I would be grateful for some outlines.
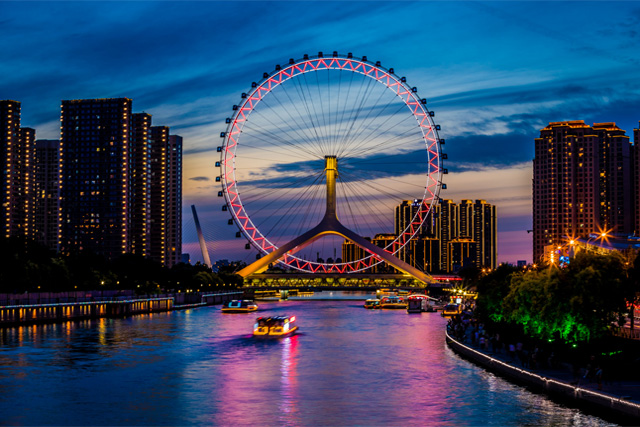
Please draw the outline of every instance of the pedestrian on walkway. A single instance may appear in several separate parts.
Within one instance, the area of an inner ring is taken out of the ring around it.
[[[595,375],[597,382],[598,385],[597,386],[598,390],[602,390],[602,383],[603,371],[601,367],[599,366],[597,366],[595,371]]]

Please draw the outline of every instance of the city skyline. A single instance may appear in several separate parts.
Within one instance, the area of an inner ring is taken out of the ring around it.
[[[254,13],[245,16],[243,3],[33,3],[1,2],[0,9],[7,36],[0,44],[3,57],[15,59],[0,65],[5,78],[0,85],[0,98],[22,102],[22,126],[35,128],[37,139],[58,139],[60,100],[125,96],[136,100],[136,111],[145,111],[184,137],[184,252],[190,253],[193,261],[200,259],[194,225],[187,220],[191,203],[197,206],[213,258],[245,258],[244,244],[227,225],[228,213],[220,211],[219,184],[215,182],[218,136],[226,127],[224,121],[249,85],[287,59],[336,50],[343,54],[365,55],[406,77],[426,97],[447,142],[447,190],[441,191],[441,199],[484,199],[498,207],[498,261],[532,260],[531,251],[531,187],[534,141],[542,128],[552,121],[616,122],[630,137],[640,118],[632,116],[640,98],[636,85],[638,61],[631,50],[639,36],[634,28],[640,20],[640,9],[632,3],[572,2],[479,3],[475,2],[408,3],[401,6],[376,3],[340,3],[339,16],[333,3],[278,3],[248,2]],[[573,24],[569,33],[564,26],[598,16],[599,29]],[[414,26],[406,22],[406,16],[419,17]],[[29,21],[20,18],[28,9]]]

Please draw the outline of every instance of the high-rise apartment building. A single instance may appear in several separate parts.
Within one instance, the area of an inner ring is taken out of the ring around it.
[[[151,128],[150,137],[151,145],[151,175],[150,186],[151,190],[150,209],[150,244],[151,246],[150,257],[164,264],[166,262],[167,248],[166,244],[167,240],[167,167],[169,132],[169,128],[164,126],[155,126]]]
[[[458,206],[452,200],[444,199],[440,203],[440,211],[439,220],[437,221],[438,231],[437,237],[439,238],[441,247],[441,258],[440,267],[441,271],[450,272],[452,268],[451,263],[451,252],[449,242],[458,237],[458,223],[459,225]]]
[[[85,249],[112,258],[130,251],[131,199],[130,181],[131,177],[130,160],[131,120],[132,100],[125,98],[109,99],[68,100],[61,103],[61,166],[62,174],[61,197],[61,234],[60,249],[64,254]]]
[[[181,200],[182,138],[169,135],[169,127],[152,125],[152,117],[147,113],[132,114],[132,100],[124,98],[63,101],[61,119],[61,155],[62,173],[61,200],[61,230],[60,249],[64,252],[87,249],[111,258],[127,252],[133,252],[171,266],[181,260]]]
[[[21,102],[3,99],[0,103],[0,153],[2,165],[2,223],[4,237],[15,236],[31,237],[33,233],[33,197],[35,144],[35,130],[30,128],[21,128]]]
[[[167,247],[166,266],[172,266],[181,262],[182,246],[182,148],[183,140],[181,136],[170,134],[167,155],[167,237],[166,241]]]
[[[455,272],[460,268],[470,265],[493,268],[497,267],[497,222],[496,207],[483,200],[462,200],[459,205],[450,200],[444,199],[433,205],[424,223],[413,238],[402,248],[395,253],[398,258],[419,269],[430,273]],[[386,248],[413,220],[420,205],[419,201],[404,200],[394,209],[394,234],[377,234],[371,242],[379,246]],[[342,246],[342,257],[344,262],[350,262],[365,256],[365,252],[346,240]],[[371,272],[395,271],[395,269],[377,266]]]
[[[34,188],[35,198],[35,224],[33,236],[35,240],[57,252],[59,239],[60,177],[60,140],[35,140],[35,183]]]
[[[484,200],[476,200],[472,205],[473,218],[472,222],[473,226],[473,234],[469,236],[459,235],[460,239],[466,237],[476,242],[476,266],[481,267],[497,268],[497,206],[488,203]]]
[[[151,158],[150,131],[152,119],[151,115],[144,113],[134,113],[131,117],[131,128],[132,132],[131,145],[131,226],[131,251],[137,255],[150,256],[150,222]]]
[[[535,138],[535,157],[533,161],[533,249],[534,263],[542,258],[545,246],[563,244],[567,238],[585,236],[593,232],[632,233],[634,216],[631,147],[628,136],[613,123],[600,123],[590,126],[581,121],[551,122],[541,131],[540,138]]]

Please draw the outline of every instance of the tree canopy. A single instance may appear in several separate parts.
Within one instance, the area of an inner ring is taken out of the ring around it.
[[[0,256],[7,261],[0,270],[0,293],[49,292],[84,290],[117,289],[122,290],[131,289],[144,294],[173,290],[207,290],[236,288],[242,286],[244,279],[233,273],[232,267],[222,272],[214,274],[208,266],[197,263],[193,265],[181,263],[169,269],[148,258],[129,253],[112,260],[108,260],[101,256],[85,251],[63,256],[54,252],[32,240],[16,237],[0,238]]]
[[[520,325],[528,336],[548,340],[560,339],[566,342],[582,342],[605,336],[613,322],[621,322],[627,309],[627,301],[632,300],[636,290],[633,280],[630,279],[624,257],[618,253],[603,255],[583,251],[577,254],[566,268],[561,269],[553,267],[541,270],[520,271],[512,267],[500,267],[494,272],[482,278],[478,285],[478,316],[488,322],[503,322]]]

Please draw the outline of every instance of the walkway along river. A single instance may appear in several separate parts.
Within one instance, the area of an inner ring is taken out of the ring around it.
[[[3,328],[0,337],[0,408],[3,424],[40,425],[331,425],[611,425],[601,419],[564,406],[506,381],[458,357],[445,343],[445,319],[435,313],[408,314],[403,310],[364,310],[360,300],[261,302],[258,314],[221,314],[219,306],[149,314],[117,319],[96,319],[56,324]],[[295,314],[301,334],[280,340],[256,340],[250,336],[255,316]]]

